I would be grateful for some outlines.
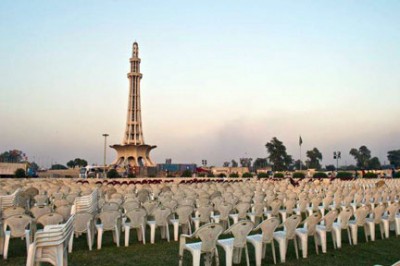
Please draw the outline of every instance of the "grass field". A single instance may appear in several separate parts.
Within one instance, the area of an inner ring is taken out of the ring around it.
[[[99,266],[108,265],[112,266],[121,265],[141,265],[145,266],[152,265],[157,266],[178,265],[178,253],[179,243],[172,241],[169,243],[165,240],[160,240],[160,234],[156,235],[156,243],[143,245],[137,242],[136,236],[136,232],[131,231],[131,242],[129,247],[123,247],[124,241],[123,235],[119,249],[112,241],[111,233],[107,231],[103,238],[103,246],[101,250],[97,250],[94,244],[94,251],[89,251],[86,242],[86,237],[84,236],[74,240],[74,250],[72,254],[69,254],[69,265],[86,266],[93,265]],[[280,265],[349,265],[353,266],[360,265],[391,265],[400,259],[400,237],[397,239],[392,231],[389,239],[380,240],[379,226],[376,234],[377,238],[375,242],[371,242],[365,243],[365,238],[361,228],[359,235],[359,244],[355,246],[349,246],[347,235],[344,231],[343,234],[342,249],[334,250],[331,239],[330,234],[328,234],[327,254],[316,254],[313,241],[309,239],[308,259],[301,259],[297,260],[295,254],[292,242],[289,245],[286,263]],[[0,260],[0,265],[10,266],[13,265],[26,265],[26,256],[25,241],[18,239],[12,239],[10,243],[9,260]],[[270,247],[268,246],[265,260],[263,260],[262,265],[269,265],[273,264],[272,256]],[[184,259],[184,265],[192,265],[191,255],[189,252],[185,252]],[[254,251],[252,246],[249,244],[250,262],[251,265],[255,265]],[[223,250],[219,248],[220,265],[225,266],[225,254]],[[278,245],[276,244],[277,259],[279,264],[279,258]],[[246,265],[244,255],[240,265]],[[301,250],[299,254],[301,258]]]

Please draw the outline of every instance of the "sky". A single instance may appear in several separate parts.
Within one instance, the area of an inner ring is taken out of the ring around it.
[[[42,166],[66,162],[77,157],[86,159],[90,163],[101,164],[103,160],[104,133],[108,133],[107,145],[121,144],[126,121],[129,62],[133,41],[139,42],[142,78],[141,88],[142,114],[145,143],[159,146],[150,154],[153,160],[160,164],[170,157],[173,163],[200,163],[205,158],[209,165],[221,165],[225,161],[247,157],[255,158],[267,156],[265,144],[275,137],[283,142],[294,159],[300,158],[299,135],[303,140],[301,159],[306,160],[306,151],[316,147],[323,153],[322,165],[334,164],[333,151],[341,151],[342,157],[338,165],[355,164],[348,152],[365,144],[383,163],[387,162],[387,151],[400,148],[400,15],[400,2],[395,0],[371,1],[367,0],[311,1],[56,1],[6,1],[0,1],[0,152],[18,148]],[[107,147],[107,162],[112,163],[117,152]]]

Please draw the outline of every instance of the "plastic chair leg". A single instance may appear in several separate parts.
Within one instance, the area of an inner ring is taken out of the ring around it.
[[[100,250],[102,245],[102,240],[103,230],[99,228],[98,229],[97,245],[97,249]]]
[[[224,248],[226,255],[226,266],[232,266],[233,256],[233,249],[228,248],[224,247]]]
[[[129,245],[130,232],[130,228],[129,226],[125,226],[125,247],[128,247]]]
[[[151,224],[150,226],[151,232],[150,231],[151,238],[150,240],[151,244],[154,244],[155,238],[155,224]]]
[[[274,264],[276,264],[276,258],[275,247],[273,239],[271,244],[272,250],[272,252]]]
[[[246,258],[247,266],[250,266],[249,256],[248,252],[248,248],[246,244],[245,249]]]
[[[298,248],[297,240],[295,236],[294,238],[294,243],[296,255],[297,259],[299,259]]]
[[[8,258],[9,243],[10,241],[10,233],[8,232],[6,232],[5,236],[4,245],[3,258],[6,259]]]
[[[255,254],[256,266],[261,266],[263,246],[262,242],[251,242],[253,245],[255,250]]]

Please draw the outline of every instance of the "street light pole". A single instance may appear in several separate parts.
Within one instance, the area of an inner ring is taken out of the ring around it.
[[[338,171],[338,160],[341,159],[341,152],[339,151],[334,151],[333,156],[334,159],[336,159],[336,171]]]
[[[107,138],[109,135],[110,134],[106,134],[106,133],[102,135],[104,138],[104,179],[106,176],[106,148]]]

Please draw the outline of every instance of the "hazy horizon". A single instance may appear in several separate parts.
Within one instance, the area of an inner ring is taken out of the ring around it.
[[[388,163],[386,151],[400,149],[400,127],[397,119],[400,114],[400,15],[400,1],[372,1],[255,1],[250,3],[243,1],[230,1],[189,3],[182,1],[157,2],[147,1],[87,1],[83,2],[23,1],[0,1],[0,33],[3,37],[0,43],[0,70],[3,77],[0,84],[0,152],[12,149],[20,149],[42,166],[48,166],[51,162],[65,164],[68,160],[80,157],[91,163],[103,164],[103,133],[109,133],[108,145],[121,143],[125,127],[127,106],[129,61],[133,42],[138,41],[142,72],[141,93],[142,114],[145,143],[159,146],[150,153],[156,163],[164,163],[166,158],[172,158],[173,163],[200,163],[206,158],[209,165],[221,165],[225,161],[247,157],[267,157],[265,144],[275,137],[281,140],[296,161],[299,157],[299,134],[303,138],[302,159],[306,160],[306,151],[316,147],[323,153],[322,165],[337,164],[332,157],[333,151],[341,151],[342,155],[339,165],[356,163],[348,152],[365,144],[382,163]],[[117,154],[113,149],[107,148],[107,162],[112,162]]]

